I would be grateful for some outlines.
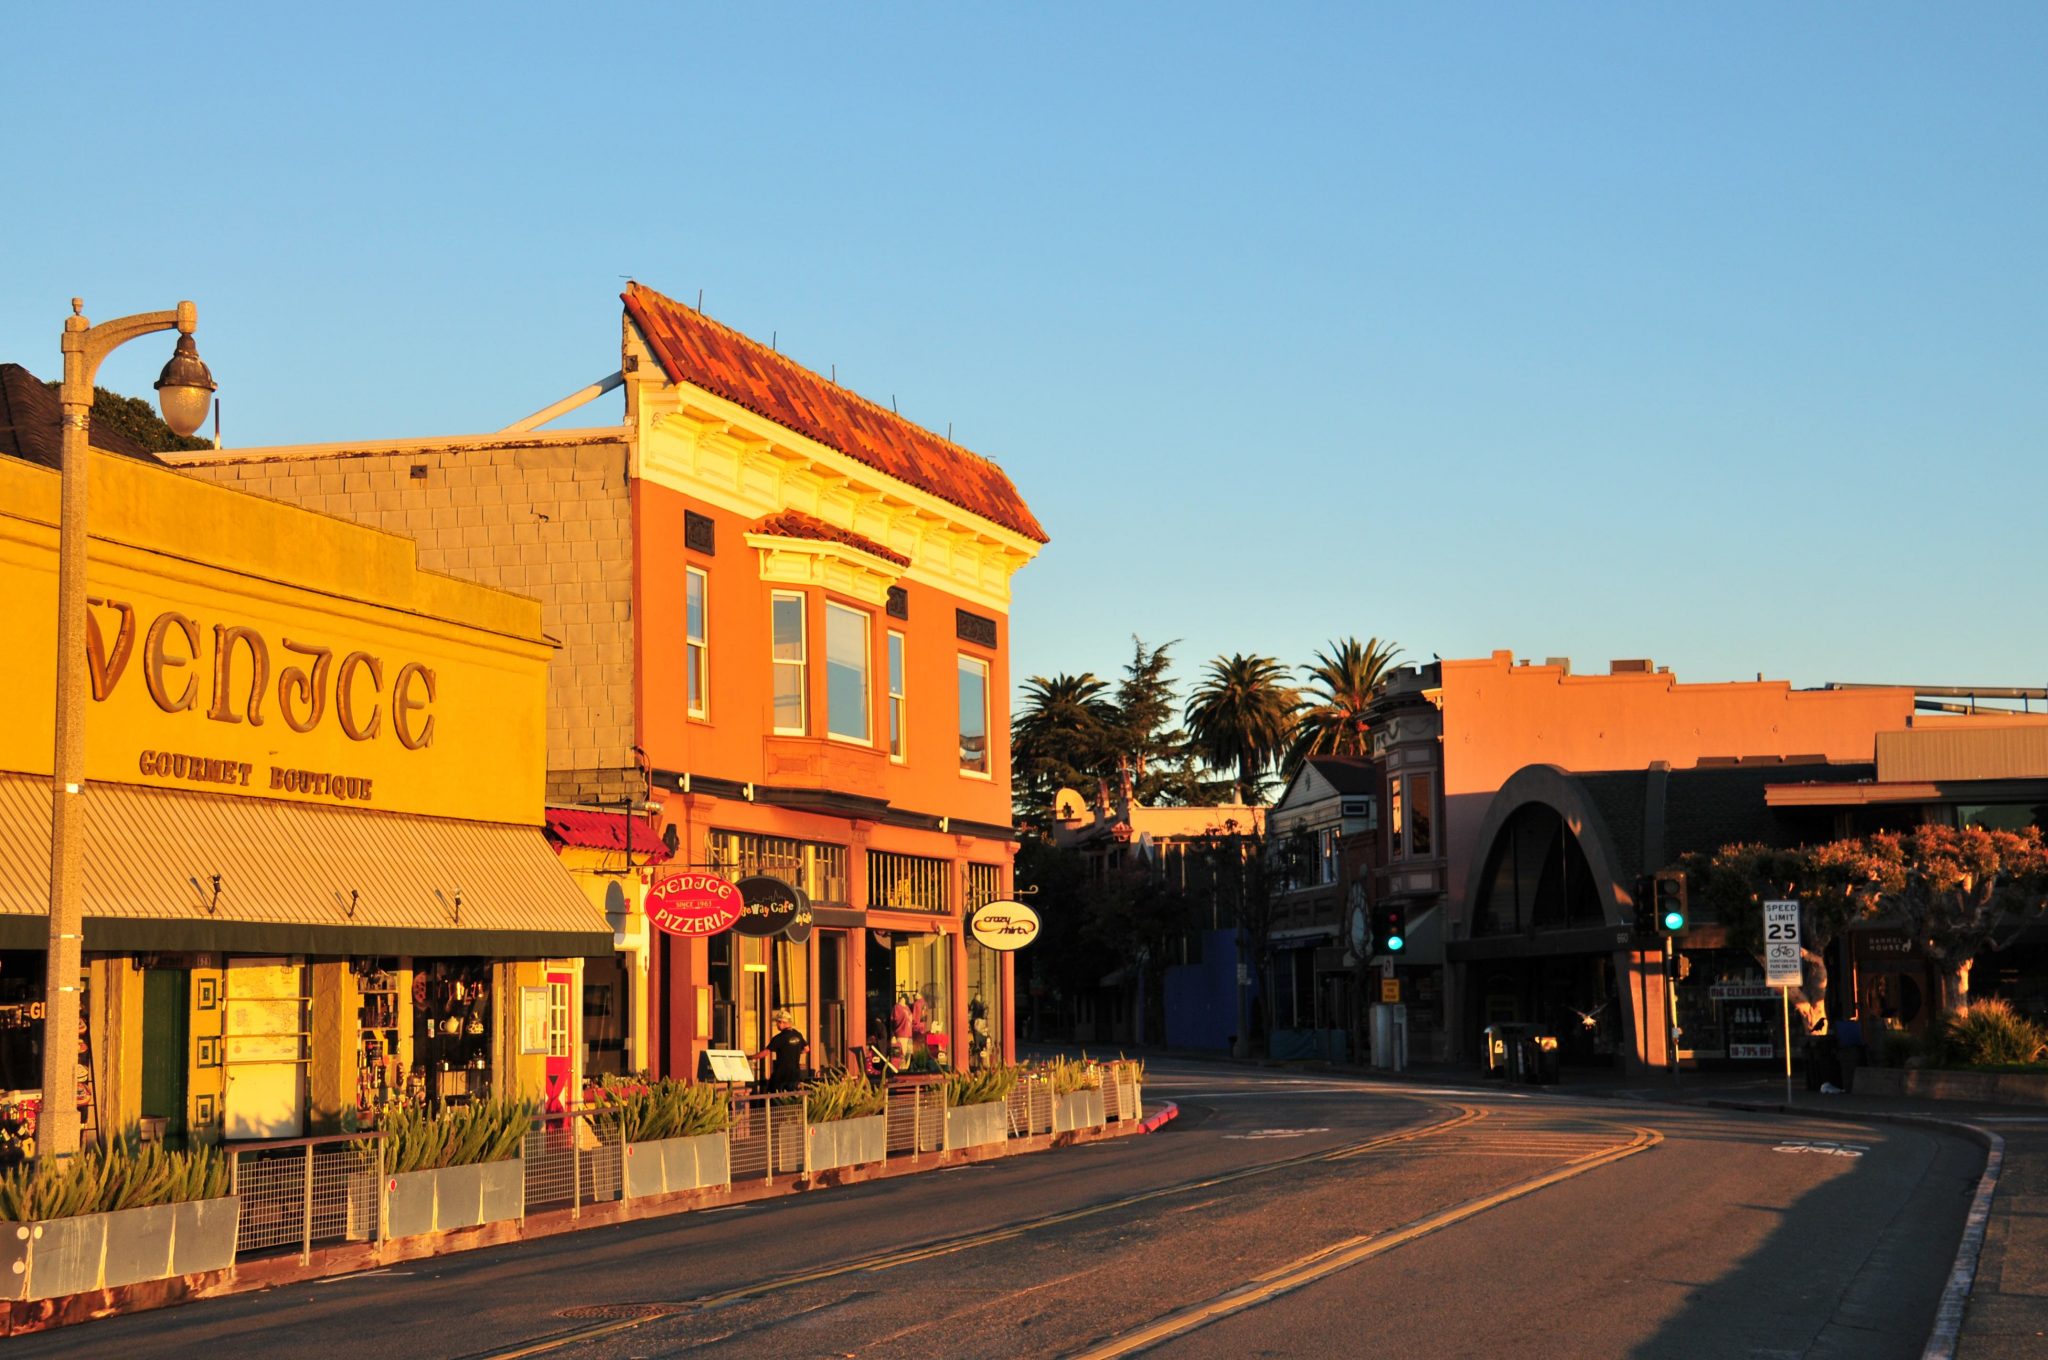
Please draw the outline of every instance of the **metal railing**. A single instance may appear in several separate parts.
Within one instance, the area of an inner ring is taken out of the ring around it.
[[[908,1155],[914,1160],[926,1152],[938,1151],[943,1147],[945,1108],[945,1078],[936,1076],[900,1076],[889,1079],[886,1088],[886,1151],[888,1155]]]
[[[1052,1133],[1054,1121],[1054,1099],[1050,1079],[1039,1074],[1027,1073],[1020,1076],[1006,1100],[1010,1137],[1023,1137]]]
[[[770,1184],[777,1175],[797,1174],[807,1169],[806,1100],[802,1092],[735,1094],[731,1099],[728,1141],[730,1180],[763,1176]]]
[[[525,1214],[567,1209],[576,1217],[583,1206],[619,1200],[623,1192],[622,1146],[614,1138],[606,1139],[606,1121],[593,1119],[591,1110],[574,1108],[537,1115],[523,1142],[521,1152],[524,1179],[523,1206]]]
[[[239,1198],[236,1256],[295,1246],[304,1262],[315,1245],[381,1240],[381,1191],[384,1162],[383,1134],[371,1132],[230,1147],[230,1191]]]

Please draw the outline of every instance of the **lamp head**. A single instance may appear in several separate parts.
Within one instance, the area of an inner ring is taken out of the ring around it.
[[[155,386],[166,423],[180,436],[190,436],[203,424],[217,386],[204,362],[199,358],[192,335],[180,334],[173,357],[164,368]]]

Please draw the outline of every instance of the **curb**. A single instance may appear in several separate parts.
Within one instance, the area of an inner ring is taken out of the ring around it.
[[[1177,1104],[1173,1102],[1165,1102],[1155,1112],[1139,1122],[1137,1132],[1145,1134],[1151,1133],[1177,1116],[1179,1112]]]
[[[1712,1099],[1695,1103],[1724,1109],[1809,1116],[1831,1122],[1867,1122],[1927,1126],[1963,1132],[1986,1148],[1986,1167],[1978,1182],[1952,1268],[1937,1309],[1935,1323],[1922,1354],[1922,1360],[1953,1360],[1986,1234],[1991,1205],[2002,1171],[2004,1140],[1999,1134],[1974,1124],[1931,1116],[1894,1112],[1867,1111],[1852,1115],[1845,1111],[1810,1111],[1796,1106]]]

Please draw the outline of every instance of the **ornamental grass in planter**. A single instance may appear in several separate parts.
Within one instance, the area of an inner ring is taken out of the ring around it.
[[[183,1274],[225,1269],[233,1260],[236,1222],[226,1155],[211,1147],[172,1152],[157,1144],[142,1145],[135,1130],[65,1160],[47,1159],[0,1174],[0,1218],[13,1224],[14,1267],[0,1283],[0,1293],[9,1298],[49,1298]]]
[[[849,1072],[811,1084],[805,1091],[805,1113],[807,1124],[808,1169],[812,1172],[886,1159],[887,1142],[886,1117],[887,1091],[869,1084],[861,1074]]]
[[[586,1090],[586,1103],[594,1107],[590,1114],[603,1140],[630,1143],[653,1142],[723,1133],[729,1124],[730,1110],[725,1088],[715,1084],[699,1084],[664,1078],[654,1082],[609,1080]]]
[[[602,1142],[621,1144],[626,1196],[635,1197],[728,1184],[730,1177],[729,1148],[725,1137],[730,1121],[730,1104],[725,1088],[714,1084],[695,1084],[666,1078],[656,1081],[608,1078],[584,1092],[592,1123]]]
[[[833,1077],[811,1083],[805,1090],[805,1114],[809,1124],[829,1123],[848,1119],[883,1115],[886,1110],[886,1092],[870,1083],[859,1073],[846,1072]]]
[[[1013,1067],[992,1067],[972,1072],[954,1072],[947,1077],[944,1146],[948,1150],[1002,1143],[1008,1138],[1008,1099],[1020,1076],[1020,1070]]]
[[[170,1151],[158,1144],[144,1144],[132,1133],[64,1160],[47,1158],[0,1173],[0,1219],[13,1222],[33,1222],[127,1209],[220,1198],[228,1195],[228,1158],[217,1148],[201,1147],[186,1151]]]
[[[539,1107],[530,1101],[496,1099],[431,1113],[419,1108],[397,1106],[386,1109],[379,1121],[385,1136],[387,1233],[394,1238],[465,1227],[520,1215],[523,1210],[523,1165],[517,1160]]]

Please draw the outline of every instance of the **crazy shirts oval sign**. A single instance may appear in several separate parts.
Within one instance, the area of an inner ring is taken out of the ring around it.
[[[736,886],[717,875],[697,872],[683,872],[661,879],[649,889],[646,901],[646,916],[656,928],[668,933],[685,936],[708,936],[724,932],[738,920],[742,909],[742,900]]]
[[[1039,933],[1040,925],[1038,916],[1031,908],[1014,901],[994,901],[986,904],[975,913],[970,926],[973,937],[980,943],[995,950],[1015,950],[1031,943]]]

